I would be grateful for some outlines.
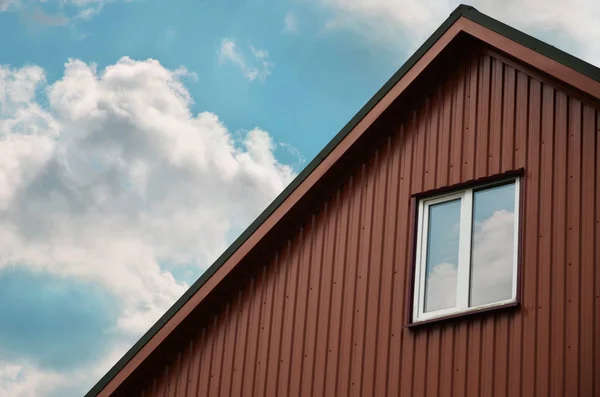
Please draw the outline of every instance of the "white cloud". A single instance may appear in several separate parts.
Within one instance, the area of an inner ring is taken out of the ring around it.
[[[236,140],[215,114],[205,112],[195,115],[189,109],[193,101],[181,79],[189,74],[183,69],[168,70],[154,60],[135,61],[125,57],[103,70],[77,60],[70,60],[61,79],[47,86],[42,69],[34,66],[19,68],[0,67],[0,185],[0,267],[18,265],[66,277],[97,282],[118,296],[123,305],[116,332],[135,336],[146,330],[189,286],[173,277],[169,270],[181,266],[205,269],[228,244],[228,236],[243,229],[294,176],[291,168],[278,162],[273,155],[274,143],[265,131],[253,129],[241,140]]]
[[[0,397],[29,397],[52,396],[68,397],[81,395],[92,387],[96,381],[102,377],[127,350],[128,347],[118,342],[105,356],[95,363],[66,372],[61,372],[40,368],[28,362],[15,362],[0,360]]]
[[[514,213],[504,210],[498,210],[489,218],[482,222],[475,222],[473,236],[472,270],[471,305],[480,305],[509,299],[512,295],[512,275],[514,240]],[[457,281],[457,269],[455,265],[446,263],[435,264],[427,278],[426,299],[426,311],[432,311],[455,306]]]
[[[511,0],[505,1],[483,0],[475,0],[470,3],[480,11],[509,24],[524,30],[576,54],[593,63],[600,64],[600,23],[600,2],[593,0],[556,1],[538,0]],[[313,0],[334,11],[334,15],[328,26],[332,28],[341,28],[358,29],[368,37],[383,43],[389,48],[398,48],[410,53],[427,38],[461,1],[453,0],[401,0],[397,1],[379,0]]]
[[[289,33],[297,33],[298,31],[298,20],[296,16],[293,12],[289,11],[291,12],[286,13],[285,17],[284,18],[284,32]]]
[[[104,6],[117,0],[57,0],[56,2],[65,12],[56,13],[57,14],[47,13],[38,3],[46,3],[47,0],[0,0],[0,12],[7,11],[23,11],[31,27],[50,26],[63,26],[71,24],[75,20],[90,20],[95,16],[100,13]],[[73,8],[64,8],[65,5],[69,5]]]
[[[425,303],[425,311],[429,312],[447,308],[454,307],[456,303],[457,277],[457,270],[456,265],[444,262],[433,266],[430,274],[428,274],[427,279]]]
[[[0,397],[37,397],[53,391],[57,388],[64,384],[65,380],[60,374],[53,372],[40,370],[26,363],[16,363],[0,361]]]
[[[483,222],[474,223],[473,238],[474,249],[472,256],[472,276],[473,282],[471,294],[472,305],[479,305],[509,299],[512,295],[512,285],[514,241],[514,213],[506,210],[499,210]]]
[[[250,81],[253,81],[257,79],[262,80],[269,76],[274,65],[269,59],[268,53],[264,50],[257,49],[252,46],[248,46],[254,60],[250,61],[242,54],[233,40],[226,38],[222,40],[218,55],[219,55],[219,63],[223,64],[224,63],[229,62],[238,67],[246,79]]]
[[[10,9],[10,7],[16,4],[17,0],[0,0],[0,12],[6,11]]]

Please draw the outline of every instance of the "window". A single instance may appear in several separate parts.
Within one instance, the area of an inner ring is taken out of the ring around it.
[[[506,305],[516,301],[518,228],[519,178],[513,178],[493,183],[419,200],[413,316],[413,323],[489,307]]]

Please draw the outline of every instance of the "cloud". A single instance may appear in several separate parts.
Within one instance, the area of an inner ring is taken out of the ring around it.
[[[70,25],[77,20],[90,20],[102,11],[105,5],[112,3],[117,0],[62,0],[50,3],[45,0],[0,0],[0,12],[5,11],[19,11],[23,13],[25,22],[31,27],[53,27]],[[48,7],[55,10],[60,9],[60,12],[49,12]]]
[[[45,11],[40,7],[36,7],[31,11],[27,11],[23,13],[29,24],[35,26],[42,26],[49,27],[64,26],[70,23],[70,19],[61,13],[52,14]]]
[[[77,368],[67,372],[61,372],[50,369],[43,369],[24,360],[9,361],[4,359],[0,359],[0,397],[38,397],[42,396],[55,397],[72,397],[81,396],[91,388],[97,379],[104,375],[112,366],[126,351],[126,345],[117,345],[106,353],[104,358],[93,364]]]
[[[499,210],[494,212],[492,216],[481,222],[475,222],[473,230],[473,244],[471,276],[472,280],[470,305],[475,306],[510,299],[512,295],[512,279],[514,240],[514,213],[506,210]],[[427,278],[426,293],[426,311],[432,311],[455,306],[456,299],[457,273],[456,265],[443,262],[438,264],[434,264]]]
[[[471,305],[478,305],[510,299],[512,295],[513,254],[514,250],[514,213],[506,210],[498,210],[489,218],[482,222],[475,222],[473,231],[472,276]]]
[[[0,361],[0,396],[23,397],[31,397],[40,396],[51,392],[63,384],[64,380],[61,375],[53,371],[44,371],[34,367],[25,363],[16,363],[4,361]]]
[[[284,32],[289,33],[297,33],[298,31],[298,20],[296,16],[293,12],[289,11],[291,12],[286,13],[285,17],[284,18]]]
[[[16,4],[17,2],[17,0],[0,0],[0,12],[6,11],[10,9],[10,7]]]
[[[293,159],[294,163],[294,165],[296,169],[301,168],[306,164],[306,159],[302,154],[299,149],[287,143],[283,142],[279,142],[279,146],[283,148],[288,155]]]
[[[384,45],[389,49],[402,49],[405,55],[409,54],[429,36],[460,2],[447,0],[438,1],[402,0],[398,1],[376,0],[313,0],[334,12],[329,24],[331,28],[344,28],[358,30],[367,37]],[[600,18],[600,3],[594,0],[576,0],[569,2],[538,0],[510,0],[506,1],[474,0],[471,4],[480,11],[509,24],[533,34],[580,56],[592,63],[600,65],[600,26],[597,22]]]
[[[110,320],[90,320],[93,326],[112,332],[122,340],[134,341],[190,286],[172,275],[182,268],[198,277],[227,246],[232,236],[242,231],[291,180],[295,174],[290,167],[277,161],[274,155],[275,144],[267,132],[256,128],[237,139],[214,113],[193,114],[190,109],[193,101],[184,83],[192,75],[184,69],[169,70],[155,60],[137,61],[125,57],[100,71],[95,65],[76,60],[67,61],[62,78],[49,85],[42,70],[36,66],[12,67],[0,66],[0,242],[0,274],[16,268],[45,274],[43,279],[74,282],[93,293],[93,287],[112,295],[119,304]],[[30,355],[35,371],[49,371],[40,366],[40,359]],[[78,293],[80,287],[67,287],[57,281],[68,294]],[[71,313],[81,317],[83,308],[73,305]],[[40,287],[39,294],[50,293]]]
[[[240,52],[235,42],[230,39],[224,38],[221,43],[221,46],[218,53],[219,57],[219,63],[223,64],[228,62],[236,66],[247,80],[252,81],[257,79],[262,80],[269,76],[274,65],[269,59],[268,53],[264,50],[257,49],[252,46],[249,47],[251,53],[253,57],[253,61],[248,61],[246,57]]]
[[[456,303],[457,277],[457,270],[456,265],[444,262],[433,266],[430,273],[427,275],[427,279],[425,297],[425,311],[429,312],[447,308],[454,307]]]

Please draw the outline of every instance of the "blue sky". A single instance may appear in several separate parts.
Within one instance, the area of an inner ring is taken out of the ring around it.
[[[6,319],[0,325],[0,396],[81,396],[116,361],[343,126],[457,5],[456,1],[424,2],[413,0],[201,0],[0,0],[0,318]],[[597,64],[600,59],[600,5],[588,0],[577,0],[575,5],[547,4],[540,0],[502,2],[475,0],[475,7]]]

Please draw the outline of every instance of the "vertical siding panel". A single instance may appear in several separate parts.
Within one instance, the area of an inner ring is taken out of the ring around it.
[[[478,87],[478,104],[476,116],[477,118],[476,142],[475,161],[475,174],[477,178],[482,177],[487,175],[488,166],[490,131],[490,116],[491,108],[490,106],[491,86],[490,82],[492,77],[491,68],[491,57],[487,54],[482,57],[478,78],[479,82]]]
[[[538,305],[537,340],[537,371],[536,376],[537,394],[541,396],[549,396],[549,353],[551,336],[550,299],[552,243],[552,229],[553,221],[552,214],[553,158],[554,120],[554,88],[544,84],[542,88],[541,151],[539,214],[539,232],[537,237],[538,251]]]
[[[218,318],[217,316],[213,316],[210,326],[207,326],[206,331],[206,349],[202,355],[200,365],[200,375],[198,389],[198,395],[205,396],[203,395],[208,395],[213,370],[212,366],[214,351],[214,346],[217,335],[214,331],[216,329]]]
[[[479,396],[481,392],[480,376],[481,372],[481,354],[482,350],[481,331],[481,323],[480,319],[474,319],[467,321],[467,355],[466,378],[466,395],[471,396]]]
[[[488,316],[481,319],[481,353],[480,351],[481,359],[479,371],[480,383],[479,389],[481,395],[490,396],[494,395],[493,394],[495,363],[495,354],[494,350],[495,346],[495,331],[494,316]]]
[[[266,367],[267,371],[266,395],[272,394],[272,391],[277,390],[278,373],[280,368],[280,359],[282,323],[284,313],[286,289],[287,273],[289,271],[290,249],[290,242],[289,239],[284,249],[286,251],[279,257],[276,268],[274,301],[273,312],[272,314],[273,318],[271,327],[270,349]]]
[[[187,390],[185,395],[188,397],[195,396],[197,393],[199,377],[200,377],[200,358],[204,347],[204,343],[206,336],[205,328],[202,328],[198,333],[196,339],[190,341],[191,357],[191,362],[189,370],[187,374]]]
[[[568,209],[568,217],[567,274],[567,312],[566,326],[567,354],[566,359],[568,363],[566,377],[566,396],[580,395],[578,385],[579,363],[579,298],[580,276],[579,272],[580,254],[579,230],[580,220],[580,203],[581,137],[581,117],[582,113],[581,102],[571,98],[569,110],[568,170],[569,184],[567,201]]]
[[[386,194],[385,219],[383,235],[382,256],[382,263],[380,309],[380,322],[377,337],[377,357],[374,368],[375,374],[375,382],[373,395],[386,396],[388,392],[388,386],[390,363],[390,347],[392,338],[398,338],[399,334],[392,328],[392,316],[395,314],[402,318],[402,307],[396,302],[392,301],[395,284],[394,266],[397,260],[396,256],[395,235],[397,221],[399,217],[397,210],[398,198],[398,183],[400,175],[400,164],[399,151],[400,132],[396,131],[387,141],[388,160],[386,166]],[[397,306],[397,311],[392,309]],[[399,357],[396,351],[395,354]]]
[[[291,255],[288,273],[286,296],[285,299],[286,303],[284,311],[283,329],[281,335],[282,341],[281,362],[281,366],[278,378],[278,383],[277,396],[285,396],[289,394],[292,349],[294,337],[296,330],[295,316],[298,302],[297,297],[302,246],[305,241],[304,236],[303,229],[300,229],[295,239],[291,244]]]
[[[181,366],[178,374],[177,375],[177,392],[176,396],[185,396],[187,392],[187,383],[189,370],[191,366],[193,361],[192,354],[192,343],[195,338],[191,338],[185,343],[181,345],[184,346],[182,349],[182,357]]]
[[[440,397],[451,396],[453,392],[453,383],[455,370],[454,369],[454,336],[455,326],[448,323],[442,330],[440,353],[439,359],[441,364],[440,371],[439,390],[438,394]]]
[[[409,277],[411,261],[409,255],[408,244],[411,233],[406,226],[409,222],[410,204],[409,195],[411,187],[413,139],[408,125],[402,124],[400,132],[398,148],[400,155],[397,169],[399,181],[397,202],[398,206],[396,218],[394,246],[397,254],[394,258],[393,266],[394,270],[392,298],[391,338],[389,355],[388,396],[398,396],[405,387],[406,379],[410,379],[411,366],[406,364],[406,358],[410,349],[406,347],[408,345],[407,338],[412,334],[402,325],[410,313],[406,313],[412,299],[406,291],[410,290],[411,281]]]
[[[413,181],[413,192],[423,192],[426,177],[424,172],[427,165],[426,151],[427,145],[427,119],[430,107],[427,102],[418,119],[418,128],[416,138],[416,149],[415,158],[417,161],[413,171],[415,174]],[[415,340],[413,346],[413,354],[414,364],[412,386],[412,391],[411,395],[416,395],[420,396],[424,395],[427,369],[427,355],[428,335],[426,331],[418,330],[415,334]],[[419,352],[419,354],[414,354],[414,351]]]
[[[593,371],[594,357],[593,335],[594,303],[594,215],[594,168],[596,128],[595,121],[595,110],[586,104],[583,109],[582,142],[582,162],[586,165],[582,167],[581,184],[582,207],[581,212],[581,257],[580,261],[581,267],[581,287],[580,300],[581,304],[579,321],[580,331],[580,395],[592,396],[594,391],[594,375]]]
[[[488,156],[489,157],[488,170],[488,175],[493,175],[499,173],[501,168],[503,135],[503,114],[503,110],[504,67],[504,63],[492,57],[492,75],[490,113],[490,140]]]
[[[550,395],[558,397],[565,394],[564,380],[565,372],[565,291],[566,287],[565,268],[567,263],[566,252],[567,205],[566,201],[567,189],[567,174],[566,176],[568,130],[567,125],[567,98],[565,94],[557,91],[555,108],[554,151],[554,161],[553,216],[552,267],[551,302],[552,335],[550,346]]]
[[[478,59],[474,59],[472,63],[467,69],[467,73],[465,77],[465,87],[462,98],[458,98],[463,104],[464,112],[462,116],[463,122],[463,128],[456,132],[458,135],[456,139],[464,143],[464,150],[460,151],[461,156],[458,159],[458,164],[464,164],[463,170],[460,180],[467,180],[473,178],[474,167],[473,164],[475,141],[476,109],[477,103],[477,71]],[[467,364],[468,346],[467,342],[468,332],[468,322],[464,321],[458,323],[455,328],[454,337],[455,354],[453,365],[454,369],[453,390],[453,396],[461,397],[465,395],[467,391]]]
[[[436,327],[428,330],[428,349],[427,366],[424,372],[426,377],[425,386],[425,396],[439,396],[439,385],[440,363],[441,348],[440,341],[440,327]]]
[[[495,77],[495,83],[501,86],[495,90],[500,91],[496,95],[500,104],[500,112],[496,109],[493,125],[498,133],[493,139],[492,152],[497,151],[491,155],[496,156],[494,163],[498,168],[491,169],[493,173],[502,172],[514,169],[513,160],[514,156],[515,94],[515,69],[498,61]],[[508,370],[509,365],[508,358],[510,344],[509,325],[510,317],[506,315],[495,317],[493,348],[494,353],[493,382],[493,396],[506,397],[508,392],[507,388]]]
[[[337,382],[337,395],[349,396],[350,392],[350,380],[352,368],[351,364],[353,348],[353,326],[355,314],[356,287],[357,279],[358,252],[357,248],[359,235],[358,231],[361,224],[362,175],[364,171],[364,166],[357,174],[349,179],[348,187],[351,192],[350,197],[351,201],[349,210],[347,256],[346,273],[344,283],[345,287],[342,314],[342,328],[340,341],[340,345],[346,347],[341,351],[340,360],[340,365]]]
[[[466,129],[464,139],[464,145],[462,161],[463,169],[462,176],[463,180],[475,179],[475,166],[477,138],[479,134],[477,121],[478,103],[478,97],[479,69],[483,59],[479,57],[468,67],[467,86],[465,106],[465,111]]]
[[[232,343],[233,343],[233,359],[231,363],[231,376],[229,382],[231,386],[230,393],[231,396],[240,396],[242,391],[241,387],[242,379],[242,375],[244,368],[244,361],[246,354],[246,349],[249,343],[246,339],[248,335],[248,313],[250,304],[250,300],[248,296],[249,284],[243,287],[239,292],[238,304],[234,307],[237,317],[235,332]]]
[[[337,190],[335,197],[337,213],[335,229],[335,249],[333,266],[334,268],[330,316],[331,315],[328,345],[331,354],[326,367],[324,396],[335,396],[339,371],[341,365],[340,358],[342,350],[347,349],[347,346],[341,345],[343,300],[346,286],[344,280],[346,272],[346,258],[348,235],[348,223],[350,215],[350,190],[347,185],[342,188]]]
[[[389,154],[389,139],[382,145],[383,147],[376,151],[374,163],[377,171],[373,176],[374,185],[374,196],[372,212],[373,221],[370,233],[370,249],[368,263],[369,273],[365,315],[365,336],[364,341],[365,347],[363,361],[362,386],[362,395],[373,395],[375,384],[375,373],[378,345],[378,330],[380,326],[381,313],[380,306],[380,294],[382,286],[381,274],[384,266],[382,259],[384,221],[386,217],[387,187],[387,173]]]
[[[414,365],[406,364],[414,362],[414,354],[415,334],[406,328],[402,330],[401,349],[401,355],[402,359],[398,364],[398,372],[394,371],[394,374],[398,373],[400,382],[399,386],[399,394],[402,396],[412,396],[412,390],[414,369]],[[410,126],[407,126],[404,133],[407,144],[406,155],[404,158],[401,181],[402,185],[400,192],[404,197],[409,197],[413,190],[414,176],[415,178],[417,165],[416,156],[416,143],[417,131],[416,112],[415,110]],[[398,268],[397,272],[403,276],[403,284],[406,291],[398,294],[403,300],[403,307],[410,307],[412,304],[412,295],[408,292],[412,287],[412,279],[410,276],[412,272],[410,265],[413,261],[409,251],[411,233],[403,227],[402,230],[396,233],[404,238],[400,242],[400,248],[403,248],[404,256],[404,260]],[[405,198],[406,206],[402,212],[405,218],[403,225],[412,224],[412,219],[410,218],[411,210],[409,207],[410,200]],[[392,388],[390,395],[396,395],[394,389]],[[398,320],[396,327],[401,328]]]
[[[167,363],[162,369],[156,383],[156,387],[153,395],[159,397],[167,397],[169,378],[169,371],[170,367]]]
[[[522,72],[518,71],[516,73],[517,86],[516,89],[516,114],[515,127],[517,138],[515,141],[515,154],[516,168],[527,167],[528,139],[528,132],[527,134],[529,111],[529,76]]]
[[[594,248],[595,246],[594,257],[595,287],[594,308],[594,354],[595,359],[594,364],[595,383],[594,390],[594,396],[600,397],[600,307],[600,136],[600,112],[596,109],[596,140],[595,163],[596,174],[595,183],[595,196],[594,200],[596,204],[594,216],[595,222],[595,229],[594,233],[595,239]]]
[[[538,370],[536,356],[537,340],[537,316],[538,264],[539,215],[540,135],[541,84],[537,80],[531,79],[529,93],[528,156],[525,215],[525,235],[523,241],[525,262],[523,266],[524,272],[524,297],[523,302],[524,310],[523,375],[523,396],[533,396],[536,392],[536,374]]]
[[[291,376],[289,394],[291,396],[299,396],[302,383],[301,377],[302,373],[302,366],[304,361],[305,337],[307,321],[306,322],[307,310],[308,288],[310,281],[313,257],[312,253],[316,238],[315,221],[314,215],[311,215],[310,223],[305,226],[305,243],[303,248],[300,269],[297,306],[295,322],[297,329],[294,334],[292,356],[291,358],[292,362]]]
[[[272,337],[272,327],[274,319],[275,295],[277,288],[279,272],[277,270],[281,262],[280,253],[276,252],[267,267],[267,271],[265,283],[265,295],[263,299],[263,316],[260,331],[259,354],[258,360],[257,377],[255,388],[256,392],[256,396],[265,396],[267,391],[266,386],[269,375],[269,362],[270,354],[273,348]]]
[[[461,66],[459,72],[453,85],[451,101],[452,121],[450,134],[450,138],[452,150],[450,162],[450,184],[455,184],[460,182],[463,167],[462,166],[463,144],[466,139],[465,129],[467,128],[465,124],[465,117],[467,100],[465,91],[467,86],[469,66],[466,64]]]
[[[355,396],[361,396],[362,379],[365,350],[365,343],[364,339],[365,333],[368,289],[368,285],[370,273],[369,264],[371,245],[375,188],[375,181],[374,176],[376,160],[371,159],[365,166],[366,178],[362,181],[363,187],[363,205],[361,209],[362,215],[362,220],[359,232],[358,263],[358,276],[356,292],[355,321],[353,325],[354,329],[352,367],[350,382],[350,395]]]
[[[450,80],[452,81],[445,83],[441,92],[441,101],[439,105],[440,119],[438,139],[438,146],[439,160],[437,165],[436,180],[436,187],[448,186],[450,170],[450,162],[452,146],[451,141],[452,107],[452,97],[455,80]]]
[[[425,161],[425,182],[423,190],[430,190],[435,188],[438,153],[438,136],[439,114],[439,101],[440,93],[438,88],[427,100],[427,108],[425,118],[425,122],[426,126],[425,131],[426,136],[425,139],[426,144]]]
[[[440,160],[438,164],[438,169],[436,186],[448,186],[450,178],[450,162],[452,147],[451,140],[451,127],[453,122],[452,117],[452,107],[453,95],[455,90],[456,82],[454,77],[445,87],[441,112],[442,112],[442,120],[440,129],[439,146]],[[451,324],[440,329],[440,346],[437,358],[439,371],[438,372],[439,380],[436,389],[437,396],[450,396],[452,392],[453,364],[453,358],[452,351],[454,339],[454,328]]]
[[[252,280],[246,285],[244,286],[241,292],[239,307],[239,317],[237,330],[235,340],[235,350],[233,366],[233,376],[231,382],[231,396],[242,396],[242,384],[245,371],[244,365],[248,349],[249,323],[251,314],[250,312],[250,308],[254,300],[251,294],[251,288]]]
[[[515,78],[516,82],[515,99],[515,168],[527,167],[527,147],[528,139],[527,128],[528,106],[528,76],[519,71],[516,71]],[[510,364],[508,378],[508,396],[521,396],[523,379],[522,375],[523,361],[523,315],[525,308],[524,306],[520,313],[510,317],[511,321],[509,360]],[[525,279],[525,257],[521,254],[521,259],[519,280],[520,292],[520,298],[523,299],[525,286],[526,286]],[[523,188],[520,193],[522,202],[525,203],[527,195],[527,187],[529,183],[529,173],[527,169],[524,178]],[[521,227],[522,232],[520,244],[521,253],[525,253],[525,245],[527,240],[524,223]],[[521,215],[521,221],[525,223],[526,219],[524,211]]]
[[[489,95],[488,132],[484,134],[488,136],[488,141],[486,153],[487,157],[487,168],[485,174],[486,176],[498,174],[500,171],[500,161],[502,157],[503,97],[503,63],[492,57],[490,61]],[[487,316],[481,320],[482,327],[481,332],[481,365],[480,372],[481,384],[480,386],[481,394],[490,397],[494,395],[495,377],[498,364],[496,360],[495,344],[497,336],[496,329],[496,321],[494,316]],[[482,116],[486,113],[482,112]]]
[[[180,372],[182,363],[181,351],[178,351],[176,359],[173,364],[173,371],[169,377],[167,395],[169,397],[176,397],[178,383],[178,376]]]
[[[254,384],[254,396],[264,396],[266,377],[266,363],[269,351],[270,341],[270,337],[269,333],[272,315],[273,291],[274,278],[272,270],[273,260],[270,260],[265,269],[264,277],[262,281],[263,286],[261,306],[262,308],[259,331],[259,338],[257,348],[256,366]]]
[[[426,395],[439,395],[439,370],[440,364],[439,360],[440,350],[440,332],[439,328],[432,328],[428,333],[428,353],[424,375],[426,379],[424,391]],[[430,139],[428,139],[428,145],[435,148],[434,156],[425,159],[426,163],[426,168],[433,170],[433,179],[431,175],[428,177],[433,180],[432,187],[437,187],[436,183],[437,179],[436,170],[436,165],[440,155],[437,150],[439,146],[439,132],[441,109],[441,90],[438,90],[434,96],[428,118],[431,122],[431,128],[432,133]]]
[[[336,230],[338,211],[338,207],[336,204],[336,196],[332,196],[326,204],[326,227],[324,239],[324,255],[322,265],[322,277],[320,283],[320,300],[318,305],[319,310],[315,358],[315,364],[313,369],[314,377],[312,395],[323,396],[325,384],[325,375],[329,361],[333,352],[329,345],[328,347],[330,320],[332,315],[331,310],[331,295],[333,288],[333,279],[336,243]]]
[[[212,353],[212,340],[214,334],[210,332],[209,325],[202,330],[203,338],[202,345],[199,345],[196,351],[198,363],[197,382],[197,386],[195,390],[192,389],[193,393],[190,393],[194,396],[199,395],[207,395],[208,391],[208,385],[210,377],[210,357]],[[213,324],[216,319],[213,319]]]
[[[256,276],[251,277],[249,288],[250,292],[249,325],[249,329],[247,338],[246,355],[244,363],[244,374],[241,380],[241,385],[242,395],[246,396],[251,395],[254,389],[256,374],[256,361],[258,346],[260,324],[262,312],[262,294],[264,277],[266,270],[264,264]]]
[[[214,327],[221,332],[216,332],[216,335],[213,347],[211,363],[211,378],[209,388],[209,395],[218,395],[220,389],[220,385],[222,381],[223,359],[223,353],[225,345],[225,330],[229,322],[231,307],[229,301],[226,305],[224,310],[219,315],[217,325]]]
[[[242,289],[238,289],[237,294],[237,299],[232,299],[232,302],[229,308],[229,318],[226,326],[223,331],[225,340],[224,344],[222,370],[221,370],[219,394],[221,396],[229,396],[231,391],[235,358],[236,346],[236,336],[238,325],[239,309],[241,306]]]
[[[169,390],[168,397],[176,397],[178,393],[179,379],[178,379],[182,371],[183,360],[181,351],[179,351],[177,355],[177,359],[174,368],[174,370],[170,377],[169,382]]]
[[[316,217],[316,234],[315,243],[313,246],[313,259],[310,264],[311,268],[311,275],[309,284],[307,314],[304,348],[303,364],[301,374],[301,396],[311,395],[313,382],[315,360],[320,359],[316,355],[316,335],[318,327],[319,299],[321,284],[322,268],[326,222],[326,216],[327,206],[321,208]]]
[[[514,164],[515,150],[515,126],[516,116],[515,112],[516,108],[516,70],[512,67],[505,64],[504,69],[503,107],[502,120],[502,156],[500,170],[504,172],[515,168]]]

